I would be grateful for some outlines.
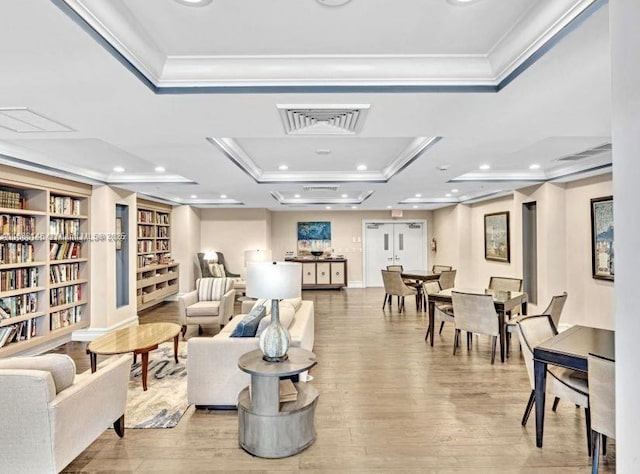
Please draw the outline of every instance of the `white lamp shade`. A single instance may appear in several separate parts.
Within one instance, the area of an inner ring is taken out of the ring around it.
[[[205,260],[211,262],[217,262],[218,258],[217,253],[214,251],[209,251],[209,250],[205,252],[203,257],[204,259]]]
[[[300,297],[301,293],[302,267],[300,263],[288,262],[250,262],[247,264],[246,283],[246,295],[250,297],[269,299],[279,299]]]
[[[256,249],[254,250],[244,250],[244,259],[245,267],[252,262],[256,262],[271,261],[271,251],[263,249]]]

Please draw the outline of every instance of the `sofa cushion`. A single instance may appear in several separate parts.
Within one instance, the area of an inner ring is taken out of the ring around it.
[[[297,297],[297,298],[284,299],[280,302],[289,304],[293,307],[296,312],[300,309],[302,303],[302,299],[301,297]]]
[[[288,329],[292,323],[296,312],[292,305],[282,300],[279,305],[279,317],[280,323],[283,327]],[[260,323],[256,332],[256,336],[260,336],[260,335],[271,321],[270,317],[265,317]]]
[[[193,304],[186,308],[186,312],[187,316],[218,316],[220,307],[220,301],[200,301]]]
[[[233,280],[225,278],[202,278],[197,280],[198,301],[213,301],[220,300],[222,296],[233,288]]]
[[[43,355],[19,357],[0,359],[0,369],[20,369],[48,371],[52,376],[57,393],[71,386],[74,382],[76,371],[76,366],[72,358],[64,354],[47,354]]]
[[[230,336],[231,337],[255,337],[259,325],[262,319],[265,317],[266,313],[264,306],[257,306],[237,324]]]

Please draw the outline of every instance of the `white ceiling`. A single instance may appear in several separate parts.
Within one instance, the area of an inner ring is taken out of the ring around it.
[[[22,0],[0,4],[0,107],[24,107],[68,127],[70,131],[21,133],[0,127],[0,161],[18,166],[57,168],[61,175],[114,184],[163,199],[202,206],[236,206],[293,209],[314,203],[319,210],[330,204],[333,209],[436,208],[452,203],[491,196],[550,179],[565,180],[610,171],[611,152],[575,161],[557,160],[610,142],[610,80],[607,6],[595,8],[603,0],[480,0],[469,5],[454,5],[446,0],[353,0],[342,7],[326,7],[313,0],[215,0],[205,7],[187,7],[173,0]],[[366,105],[370,107],[355,133],[347,135],[287,135],[277,105]],[[305,191],[307,182],[335,183],[336,191]],[[239,166],[237,156],[242,156],[249,169]],[[125,167],[123,174],[112,171],[115,165]],[[113,44],[108,48],[96,31]],[[360,163],[368,166],[366,171],[355,170]],[[492,165],[490,170],[478,169],[484,163]]]

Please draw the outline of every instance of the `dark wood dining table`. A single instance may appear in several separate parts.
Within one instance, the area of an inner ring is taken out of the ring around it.
[[[544,416],[546,387],[547,365],[550,364],[588,373],[588,366],[587,357],[589,353],[595,354],[613,360],[615,359],[615,335],[614,331],[576,325],[565,331],[560,333],[535,347],[534,354],[536,425],[536,445],[541,449],[543,440]]]
[[[505,358],[506,334],[505,315],[519,306],[521,306],[523,315],[527,315],[527,304],[528,298],[526,292],[521,292],[486,289],[469,289],[450,288],[441,291],[435,294],[428,295],[429,322],[428,334],[430,334],[429,341],[432,347],[434,343],[435,313],[435,303],[452,304],[451,292],[456,291],[465,293],[484,294],[488,294],[492,295],[495,308],[498,315],[499,323],[500,354],[501,362],[504,362]]]
[[[439,273],[434,273],[428,270],[403,270],[401,273],[402,278],[405,279],[415,280],[417,284],[416,289],[417,293],[416,296],[417,310],[424,310],[423,305],[423,292],[422,285],[418,284],[421,282],[433,280],[437,280],[441,277]]]

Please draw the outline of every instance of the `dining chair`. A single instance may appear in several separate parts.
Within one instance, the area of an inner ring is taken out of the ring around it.
[[[402,278],[404,283],[411,288],[415,288],[417,292],[416,303],[417,310],[420,306],[419,302],[419,298],[422,298],[420,282],[405,278]],[[393,264],[395,265],[388,265],[387,268],[388,271],[394,271],[402,273],[403,269],[403,265]]]
[[[452,266],[442,265],[433,265],[432,269],[432,273],[437,274],[444,272],[442,271],[447,271],[452,270]]]
[[[441,323],[439,334],[441,334],[445,322],[450,322],[454,323],[454,317],[453,306],[448,304],[434,304],[434,321],[440,321]],[[426,297],[424,304],[426,308],[429,295],[437,293],[441,290],[439,282],[435,280],[423,282],[423,293]],[[426,341],[428,337],[432,328],[428,327],[425,337]]]
[[[469,349],[471,338],[473,334],[481,334],[490,336],[492,341],[491,358],[491,364],[494,364],[495,359],[496,345],[499,333],[499,322],[498,315],[495,309],[492,295],[466,293],[453,291],[452,296],[455,330],[453,354],[456,355],[456,348],[459,344],[459,338],[461,331],[467,331],[467,349]]]
[[[455,286],[455,279],[457,270],[446,270],[441,272],[438,281],[442,290],[452,288]]]
[[[566,400],[576,405],[584,408],[586,425],[588,454],[591,455],[591,421],[589,403],[589,386],[586,374],[582,372],[560,367],[547,367],[547,373],[546,392],[555,397],[552,410],[555,412],[560,399]],[[531,392],[521,423],[525,427],[535,402],[535,382],[533,350],[536,346],[556,335],[556,330],[550,315],[535,315],[524,317],[517,322],[518,331],[521,343],[522,352],[530,383]]]
[[[515,291],[520,292],[523,288],[523,280],[518,278],[505,277],[501,277],[491,276],[490,279],[488,288],[490,289],[506,291]]]
[[[403,281],[400,272],[396,271],[381,270],[385,292],[385,298],[383,306],[383,311],[388,301],[390,306],[392,297],[394,295],[398,296],[399,313],[404,310],[404,302],[405,296],[417,296],[417,289],[408,287]]]
[[[602,454],[606,456],[606,438],[615,438],[615,418],[616,414],[615,393],[615,361],[593,354],[588,354],[588,368],[589,400],[591,415],[592,443],[593,443],[592,473],[596,474],[599,468],[600,446],[602,446]]]

